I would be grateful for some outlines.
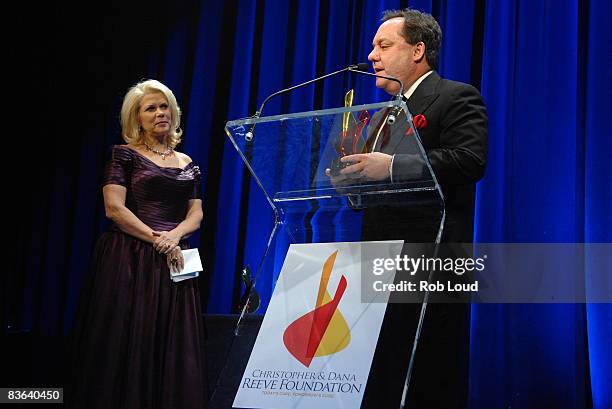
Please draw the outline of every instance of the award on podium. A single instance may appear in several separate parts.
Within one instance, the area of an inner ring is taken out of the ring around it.
[[[360,153],[367,153],[367,149],[363,132],[370,119],[369,111],[363,110],[358,113],[357,119],[353,112],[343,112],[342,128],[340,135],[337,135],[333,145],[337,155],[332,161],[330,165],[331,176],[338,176],[341,169],[350,165],[350,162],[341,162],[340,159],[345,156]],[[355,92],[351,89],[345,94],[344,105],[347,108],[352,106]]]

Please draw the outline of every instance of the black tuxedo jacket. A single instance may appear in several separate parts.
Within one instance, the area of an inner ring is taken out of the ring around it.
[[[425,116],[426,124],[418,130],[421,141],[444,195],[447,216],[444,229],[443,242],[472,242],[475,199],[475,183],[483,177],[487,158],[487,112],[480,93],[471,85],[443,79],[434,71],[424,79],[407,101],[407,105],[413,117],[420,115]],[[429,242],[433,240],[439,221],[439,211],[430,207],[368,209],[364,213],[365,234],[363,239],[400,239]],[[413,143],[409,143],[405,118],[401,113],[394,125],[388,125],[384,122],[381,142],[377,143],[374,149],[394,156],[392,168],[392,182],[419,178],[423,169]],[[373,116],[369,130],[368,141],[372,140],[379,124],[386,112],[380,111]]]

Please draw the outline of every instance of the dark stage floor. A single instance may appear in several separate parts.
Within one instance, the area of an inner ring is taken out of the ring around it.
[[[238,337],[233,335],[238,315],[205,315],[205,324],[207,337],[206,352],[211,408],[230,408],[236,391],[263,318],[262,315],[247,316],[243,321]],[[66,337],[39,336],[28,332],[17,332],[1,336],[0,350],[1,357],[1,376],[0,387],[64,387],[68,375],[68,358],[69,354]]]

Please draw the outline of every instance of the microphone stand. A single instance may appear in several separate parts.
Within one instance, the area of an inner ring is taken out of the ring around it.
[[[293,90],[310,84],[315,82],[341,73],[346,71],[366,73],[363,70],[368,68],[368,65],[364,63],[358,64],[353,64],[341,69],[293,86],[285,89],[280,90],[266,97],[262,103],[259,108],[251,118],[256,119],[260,117],[263,111],[265,104],[272,98],[283,93],[288,92]],[[245,141],[251,142],[254,136],[253,132],[256,124],[252,124],[249,130],[245,135]]]

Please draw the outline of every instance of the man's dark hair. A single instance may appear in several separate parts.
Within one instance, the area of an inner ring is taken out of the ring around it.
[[[385,11],[382,18],[382,22],[399,17],[404,18],[404,23],[401,35],[409,44],[414,45],[422,41],[425,45],[425,57],[429,65],[433,70],[437,70],[438,64],[438,57],[442,39],[442,33],[439,25],[432,15],[415,10],[408,9],[402,10],[389,10]]]

